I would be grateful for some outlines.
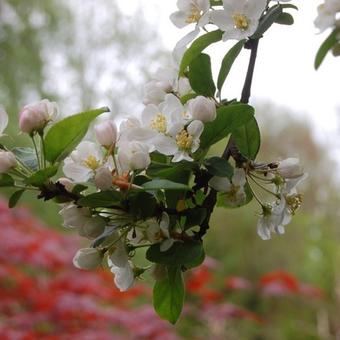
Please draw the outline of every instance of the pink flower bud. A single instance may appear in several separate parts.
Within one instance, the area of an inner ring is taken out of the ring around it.
[[[216,109],[215,102],[211,99],[201,96],[199,96],[189,101],[188,109],[194,119],[199,120],[203,122],[210,122],[216,119]]]
[[[8,151],[0,150],[0,174],[5,173],[7,172],[13,168],[17,165],[17,162],[15,157],[13,153]]]
[[[22,110],[19,115],[19,126],[21,131],[25,133],[32,134],[44,128],[50,120],[52,120],[56,117],[58,113],[58,109],[56,103],[48,101],[49,100],[45,99],[44,100],[31,104],[25,106]]]
[[[117,137],[117,128],[114,122],[110,121],[105,121],[95,126],[94,130],[95,130],[96,137],[98,141],[102,146],[109,147],[116,143]]]
[[[69,179],[65,177],[61,177],[63,178],[59,178],[58,181],[60,183],[64,186],[67,191],[72,192],[73,189],[75,185],[74,182],[73,182]]]
[[[112,186],[113,177],[111,172],[109,168],[105,167],[100,167],[96,172],[94,179],[95,184],[98,189],[103,190],[107,190],[111,188]]]

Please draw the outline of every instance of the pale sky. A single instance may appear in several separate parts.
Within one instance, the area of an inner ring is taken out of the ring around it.
[[[322,142],[334,145],[339,135],[339,129],[336,111],[340,108],[339,80],[340,72],[340,59],[329,55],[319,70],[315,72],[313,65],[316,51],[329,32],[319,35],[313,23],[316,16],[316,10],[320,0],[296,0],[291,2],[299,6],[299,11],[290,10],[295,19],[295,24],[291,26],[274,25],[261,41],[252,92],[253,100],[269,100],[278,105],[290,108],[302,115],[312,122],[318,137]],[[164,44],[171,51],[176,43],[188,30],[178,29],[170,22],[169,15],[176,10],[176,0],[117,0],[127,15],[139,4],[146,8],[147,18],[154,25],[158,25],[160,34],[163,38]],[[225,94],[228,98],[239,97],[243,82],[247,63],[247,57],[245,53],[238,61],[227,81]],[[207,51],[212,54],[214,67],[217,73],[221,59],[231,45],[224,43],[220,43]],[[340,142],[333,152],[333,156],[340,156]]]

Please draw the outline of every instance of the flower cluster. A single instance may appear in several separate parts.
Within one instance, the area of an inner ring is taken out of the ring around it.
[[[76,230],[81,236],[91,240],[90,246],[79,250],[72,259],[75,266],[82,269],[94,269],[104,264],[112,271],[116,286],[122,291],[127,291],[146,270],[151,270],[155,275],[154,305],[160,316],[172,322],[176,321],[181,311],[184,295],[182,277],[184,270],[199,266],[204,260],[203,238],[209,227],[210,217],[216,204],[225,207],[237,207],[247,204],[255,197],[262,208],[257,232],[264,239],[269,239],[271,232],[281,233],[301,204],[301,197],[295,188],[305,177],[297,159],[262,164],[255,161],[260,145],[260,132],[254,116],[254,108],[247,104],[249,99],[242,96],[240,101],[222,99],[221,90],[232,65],[244,46],[251,50],[250,63],[254,63],[254,53],[261,38],[270,25],[288,6],[276,1],[258,0],[216,1],[178,0],[179,11],[171,15],[171,20],[179,27],[195,23],[196,29],[176,45],[173,67],[160,69],[154,79],[145,85],[144,109],[138,114],[127,116],[119,123],[111,118],[93,122],[101,114],[110,111],[106,108],[86,111],[57,121],[57,105],[45,99],[24,107],[19,114],[19,129],[30,137],[34,148],[14,148],[10,150],[3,146],[0,152],[0,185],[18,188],[9,200],[10,207],[14,207],[26,190],[39,191],[38,199],[54,200],[59,204],[64,226]],[[240,40],[227,54],[222,63],[216,87],[212,74],[210,57],[202,52],[209,44],[230,39]],[[229,137],[229,142],[222,157],[207,157],[210,147]],[[134,255],[142,248],[146,249],[146,258],[152,265],[141,268],[133,262]],[[255,186],[274,196],[274,202],[263,204],[255,190]],[[7,114],[1,109],[0,135],[8,123]],[[252,75],[248,75],[243,92],[250,92]],[[194,36],[200,33],[201,28],[207,32],[186,48]],[[169,299],[175,309],[162,307],[163,301]],[[218,30],[208,32],[206,25],[217,25]],[[245,137],[244,129],[250,129],[252,139]],[[63,177],[55,178],[62,167]]]

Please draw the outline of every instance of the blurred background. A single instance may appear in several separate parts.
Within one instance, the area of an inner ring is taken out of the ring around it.
[[[258,159],[273,160],[294,156],[300,158],[310,176],[303,189],[304,203],[283,236],[264,242],[256,234],[257,206],[252,205],[236,210],[215,210],[212,227],[205,241],[206,252],[210,257],[202,267],[187,276],[188,297],[183,316],[175,327],[159,320],[152,310],[150,285],[143,281],[126,294],[115,291],[111,274],[100,271],[93,273],[82,272],[72,267],[71,260],[80,244],[79,238],[62,228],[56,204],[37,201],[34,196],[26,195],[18,209],[8,211],[4,198],[0,204],[0,223],[2,230],[0,242],[0,339],[9,339],[291,339],[340,339],[340,276],[338,263],[340,259],[339,204],[339,120],[340,100],[337,81],[339,74],[339,60],[329,56],[318,72],[313,71],[313,60],[318,47],[326,36],[317,36],[313,26],[318,0],[298,3],[300,10],[295,15],[296,23],[293,27],[275,26],[261,43],[254,83],[252,103],[256,108],[264,142]],[[136,0],[43,0],[0,0],[0,103],[10,115],[9,135],[15,136],[15,143],[25,144],[29,141],[18,133],[17,120],[19,109],[26,104],[46,97],[57,101],[64,115],[107,104],[117,117],[140,112],[144,84],[159,67],[171,63],[171,49],[185,32],[175,29],[167,18],[176,8],[176,1]],[[223,95],[230,99],[239,96],[245,73],[247,53],[243,54],[233,70]],[[228,48],[228,44],[210,49],[217,71],[220,59]],[[224,145],[217,145],[213,152],[220,153]],[[10,137],[5,137],[8,144],[14,142]],[[1,196],[9,194],[1,188]]]

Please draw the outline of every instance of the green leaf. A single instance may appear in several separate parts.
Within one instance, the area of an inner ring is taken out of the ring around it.
[[[56,174],[58,170],[59,164],[52,166],[45,169],[40,170],[36,172],[28,178],[25,181],[26,184],[38,187],[45,183],[48,179],[52,177]]]
[[[18,147],[11,150],[20,161],[30,169],[33,171],[37,171],[38,169],[38,164],[36,156],[35,150],[31,148],[22,147]]]
[[[222,39],[223,32],[220,30],[216,30],[207,33],[200,37],[195,40],[187,50],[184,54],[181,63],[179,72],[180,76],[183,76],[186,69],[196,57],[200,55],[202,51],[210,45],[219,41]]]
[[[129,214],[138,217],[136,218],[146,219],[154,216],[155,215],[155,211],[157,207],[157,202],[155,198],[152,194],[145,192],[141,191],[143,192],[131,192],[131,193],[128,198],[129,200]]]
[[[183,161],[178,163],[167,164],[156,162],[152,162],[148,168],[147,171],[147,175],[151,177],[158,177],[167,179],[171,178],[171,176],[176,174],[177,172],[181,172],[192,169],[197,165],[193,162],[189,162]]]
[[[204,165],[210,174],[214,176],[223,177],[228,177],[230,180],[233,175],[234,170],[227,160],[221,157],[212,157],[204,161]]]
[[[199,95],[196,93],[190,93],[186,95],[185,95],[180,98],[181,103],[184,105],[190,100],[195,98]]]
[[[47,160],[53,163],[64,158],[76,147],[86,134],[90,123],[98,116],[103,113],[110,110],[106,107],[88,111],[73,115],[62,120],[53,125],[47,133],[45,140],[45,155]]]
[[[258,39],[262,37],[263,35],[272,25],[282,13],[282,7],[279,3],[269,9],[265,16],[260,20],[258,27],[256,31],[251,38],[252,39]]]
[[[201,136],[201,140],[200,147],[203,149],[207,148],[216,143],[222,139],[226,137],[235,130],[240,127],[244,125],[253,117],[254,111],[253,107],[246,104],[233,104],[235,105],[224,106],[217,109],[217,117],[213,122],[209,122],[205,124],[204,130]]]
[[[291,8],[297,10],[298,10],[298,7],[292,4],[281,4],[282,9],[287,8]]]
[[[316,70],[319,68],[325,58],[327,54],[337,42],[337,35],[339,32],[338,28],[337,30],[336,28],[327,38],[322,44],[319,49],[316,56],[314,66]]]
[[[204,208],[197,207],[195,208],[186,210],[184,213],[185,218],[186,216],[185,226],[185,230],[186,230],[192,227],[200,225],[203,222],[207,215],[207,210]]]
[[[171,248],[166,251],[162,252],[159,244],[155,244],[149,247],[146,253],[146,258],[151,262],[166,265],[184,266],[186,268],[192,268],[200,265],[204,260],[205,254],[202,242],[198,241],[187,241],[183,242],[175,242]]]
[[[112,190],[110,191],[103,191],[91,194],[87,196],[80,198],[77,202],[78,205],[85,207],[95,208],[100,207],[110,207],[110,206],[119,204],[122,198],[122,197],[121,193],[117,191]]]
[[[238,129],[233,132],[232,136],[235,141],[238,148],[243,155],[250,159],[255,160],[260,148],[261,140],[259,128],[255,117],[252,117],[245,125]]]
[[[77,184],[73,187],[72,192],[74,194],[79,194],[87,189],[88,187],[84,185],[80,184]]]
[[[156,282],[153,289],[153,304],[154,308],[157,313],[161,318],[166,320],[173,324],[177,322],[182,310],[184,302],[185,292],[183,277],[180,267],[172,266],[174,267],[169,266],[167,269],[167,276],[161,280]]]
[[[209,55],[205,54],[200,54],[192,61],[189,67],[189,78],[190,84],[192,88],[198,95],[202,95],[208,97],[214,97],[216,90],[212,74],[211,67],[211,61]]]
[[[143,184],[142,187],[146,190],[162,190],[160,189],[169,190],[187,190],[191,189],[187,185],[180,183],[173,182],[165,179],[156,179]]]
[[[275,21],[275,23],[283,25],[290,25],[294,24],[294,19],[292,15],[284,12],[280,14]]]
[[[25,189],[21,189],[23,190],[19,190],[13,193],[9,199],[9,203],[8,204],[9,208],[14,208],[17,204],[20,199],[25,191]]]
[[[9,175],[4,173],[5,174],[0,174],[0,187],[10,187],[14,185],[15,183],[14,179]]]
[[[223,1],[221,0],[210,0],[210,5],[213,6],[223,6]]]
[[[241,51],[246,41],[247,40],[242,40],[238,42],[237,42],[228,52],[225,56],[222,62],[218,77],[217,86],[217,87],[220,92],[226,79],[231,69],[233,64]]]

